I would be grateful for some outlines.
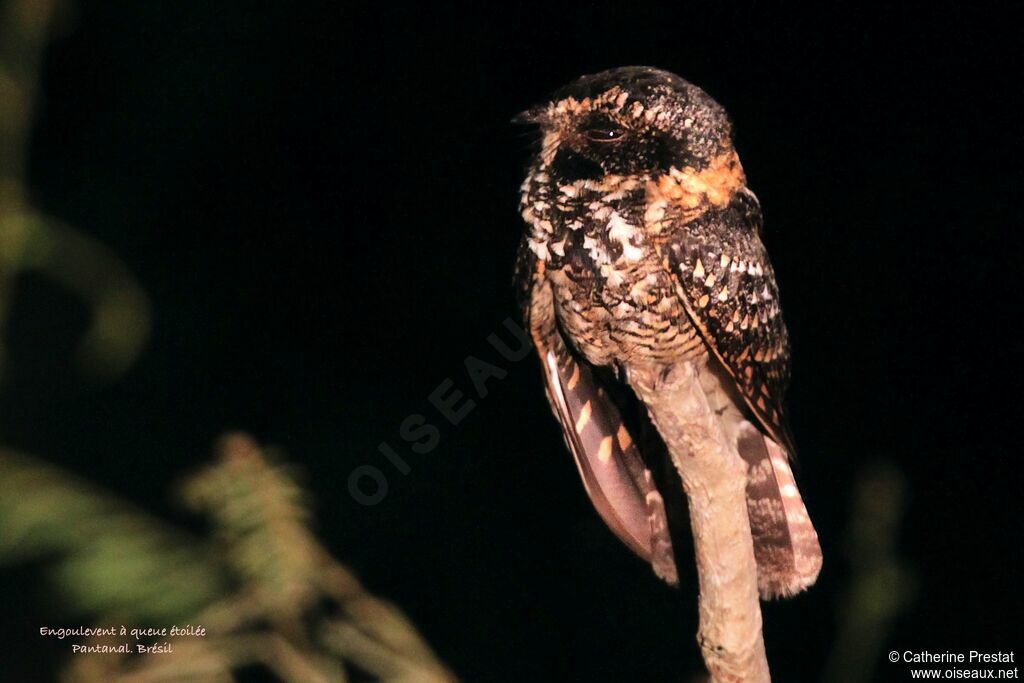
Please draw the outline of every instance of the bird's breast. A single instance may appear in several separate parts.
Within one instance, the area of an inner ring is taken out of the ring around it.
[[[644,218],[648,212],[645,183],[636,179],[615,177],[554,187],[548,185],[544,193],[533,192],[530,202],[524,201],[524,217],[534,226],[529,237],[531,249],[545,262],[545,273],[552,283],[556,314],[569,339],[590,362],[601,365],[639,361],[669,363],[707,353],[681,302],[673,276],[664,266]]]

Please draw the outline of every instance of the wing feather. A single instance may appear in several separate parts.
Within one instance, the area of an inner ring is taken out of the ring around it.
[[[663,257],[673,273],[689,316],[714,354],[732,377],[744,401],[770,436],[793,454],[794,446],[783,404],[784,395],[789,383],[790,359],[787,330],[782,317],[774,271],[761,238],[762,216],[756,197],[745,189],[737,193],[726,207],[708,211],[690,221],[676,223],[661,247]]]
[[[598,513],[617,537],[639,556],[651,564],[656,574],[673,586],[679,581],[664,502],[644,461],[615,404],[588,363],[576,357],[565,343],[554,316],[550,287],[543,279],[543,265],[538,261],[528,283],[523,282],[520,267],[520,286],[525,317],[543,366],[546,389],[553,411],[561,426],[567,446],[574,458],[586,491]]]

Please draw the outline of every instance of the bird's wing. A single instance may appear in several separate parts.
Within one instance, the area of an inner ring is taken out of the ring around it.
[[[677,584],[678,578],[664,503],[633,439],[625,425],[614,402],[604,389],[590,365],[573,354],[565,342],[554,315],[550,285],[543,279],[543,264],[521,251],[517,271],[523,313],[541,361],[548,397],[592,503],[609,528],[635,553],[651,564],[656,574],[670,584]]]
[[[738,433],[737,450],[748,466],[747,501],[762,598],[789,596],[814,583],[823,562],[819,543],[789,466],[787,452],[793,454],[793,443],[782,404],[789,377],[789,353],[787,332],[782,318],[774,272],[761,239],[762,216],[755,196],[744,188],[725,208],[709,210],[691,220],[673,222],[662,247],[662,256],[675,277],[678,290],[691,319],[756,420],[758,427],[744,420]]]
[[[790,453],[795,451],[782,400],[789,381],[789,351],[787,330],[783,321],[773,269],[761,239],[762,218],[759,204],[754,194],[743,188],[723,209],[714,208],[691,220],[670,222],[660,247],[663,258],[675,277],[678,290],[690,317],[711,350],[734,380],[739,393],[764,430]]]

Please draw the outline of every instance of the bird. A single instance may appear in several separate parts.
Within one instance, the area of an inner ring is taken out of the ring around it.
[[[729,444],[746,464],[745,492],[761,598],[791,597],[814,583],[823,563],[819,541],[793,476],[794,442],[783,400],[790,379],[790,349],[774,271],[763,242],[763,220],[759,200],[749,188],[734,144],[733,123],[723,107],[699,87],[668,71],[633,65],[579,77],[513,120],[537,128],[540,135],[521,186],[519,208],[525,227],[515,262],[516,289],[524,323],[541,362],[547,396],[595,509],[614,534],[669,584],[679,583],[678,528],[679,479],[665,475],[665,447],[625,378],[641,366],[667,372],[678,363],[694,363],[700,384]]]

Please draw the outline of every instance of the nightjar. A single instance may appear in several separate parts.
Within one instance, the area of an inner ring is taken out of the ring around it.
[[[819,543],[788,464],[794,447],[782,401],[789,381],[789,347],[774,273],[762,240],[762,217],[758,199],[749,189],[733,143],[732,124],[724,109],[701,89],[671,73],[647,67],[625,67],[585,76],[556,92],[549,102],[520,114],[517,121],[540,126],[541,141],[521,189],[521,213],[527,227],[517,258],[517,279],[523,315],[542,363],[548,397],[595,508],[614,533],[670,584],[679,580],[671,530],[680,525],[667,501],[674,481],[663,473],[664,446],[621,377],[633,367],[669,368],[682,361],[697,363],[701,388],[721,420],[724,433],[747,465],[747,505],[758,570],[758,586],[763,597],[791,595],[813,584],[822,565]]]

